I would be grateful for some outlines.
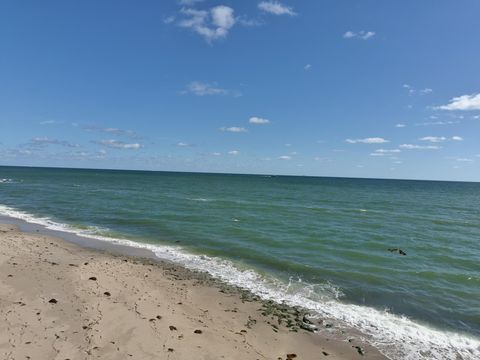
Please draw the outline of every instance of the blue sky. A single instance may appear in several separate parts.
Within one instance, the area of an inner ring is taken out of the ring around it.
[[[50,166],[333,176],[466,180],[480,181],[480,52],[478,24],[480,2],[472,0],[446,1],[325,0],[319,1],[108,0],[57,1],[49,0],[2,0],[0,6],[0,165]]]

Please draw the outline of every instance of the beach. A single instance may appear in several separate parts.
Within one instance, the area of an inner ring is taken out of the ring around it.
[[[291,359],[385,359],[376,349],[362,342],[359,337],[321,321],[310,324],[308,318],[301,311],[264,302],[245,292],[226,286],[204,274],[193,272],[173,264],[103,251],[87,249],[52,236],[22,232],[14,225],[0,225],[0,357],[4,359],[155,359],[159,358],[178,359]],[[315,333],[297,327],[297,323],[302,326],[318,328]],[[295,328],[288,327],[288,318]]]

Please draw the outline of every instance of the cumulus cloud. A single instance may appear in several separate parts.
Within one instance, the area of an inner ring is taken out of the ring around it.
[[[249,119],[249,123],[252,124],[259,125],[263,125],[270,124],[270,120],[264,118],[256,117],[254,116]]]
[[[231,95],[235,97],[241,96],[241,93],[239,91],[235,91],[229,90],[219,87],[217,83],[207,83],[198,81],[194,81],[188,84],[187,84],[185,89],[180,93],[185,94],[190,93],[197,96],[220,95]]]
[[[177,23],[179,27],[189,28],[204,38],[208,42],[210,43],[215,40],[226,38],[230,29],[235,25],[236,21],[234,14],[234,9],[230,7],[222,5],[218,5],[208,10],[199,10],[191,8],[181,8],[180,13],[185,17]]]
[[[128,143],[121,141],[110,139],[108,140],[102,140],[96,143],[98,143],[98,144],[112,148],[119,149],[124,149],[135,150],[139,149],[143,146],[142,145],[138,143]]]
[[[222,127],[221,126],[220,131],[226,132],[243,133],[248,132],[248,130],[247,129],[243,127],[238,127],[234,126],[232,127]]]
[[[454,141],[463,141],[463,138],[459,136],[453,136],[451,139]]]
[[[457,110],[461,111],[474,110],[480,110],[480,93],[478,94],[465,95],[461,96],[452,98],[448,104],[436,107],[433,109],[453,111]]]
[[[275,15],[286,15],[293,16],[298,15],[294,12],[293,8],[288,6],[284,5],[277,1],[261,1],[258,5],[258,7],[261,11]]]
[[[353,144],[361,143],[366,144],[378,144],[387,143],[390,141],[380,137],[370,137],[372,138],[356,139],[348,139],[344,140],[348,143]]]
[[[372,31],[367,31],[361,30],[363,31],[356,32],[352,31],[348,31],[343,34],[343,38],[348,39],[359,39],[366,40],[370,39],[374,37],[376,33]]]
[[[399,146],[400,148],[410,150],[435,150],[440,149],[440,147],[436,145],[425,145],[407,144],[403,144]]]

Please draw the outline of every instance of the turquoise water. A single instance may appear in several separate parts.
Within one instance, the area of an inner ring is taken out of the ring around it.
[[[446,182],[238,175],[0,167],[0,214],[17,217],[74,232],[113,241],[129,240],[128,244],[149,244],[158,256],[181,262],[185,265],[207,271],[225,280],[250,289],[264,296],[302,305],[362,329],[371,341],[393,358],[429,359],[476,358],[480,353],[480,183]],[[408,255],[389,252],[387,248],[402,248]]]

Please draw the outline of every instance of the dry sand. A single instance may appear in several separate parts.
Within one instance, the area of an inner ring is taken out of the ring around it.
[[[31,359],[35,360],[70,359],[296,359],[386,359],[378,351],[325,322],[316,324],[320,331],[313,333],[300,329],[293,331],[302,322],[303,314],[293,309],[282,309],[258,300],[244,292],[221,285],[206,276],[186,270],[176,265],[86,249],[57,238],[20,232],[13,225],[0,225],[0,359]],[[285,326],[287,318],[291,319],[289,327]],[[279,317],[284,319],[279,326]]]

